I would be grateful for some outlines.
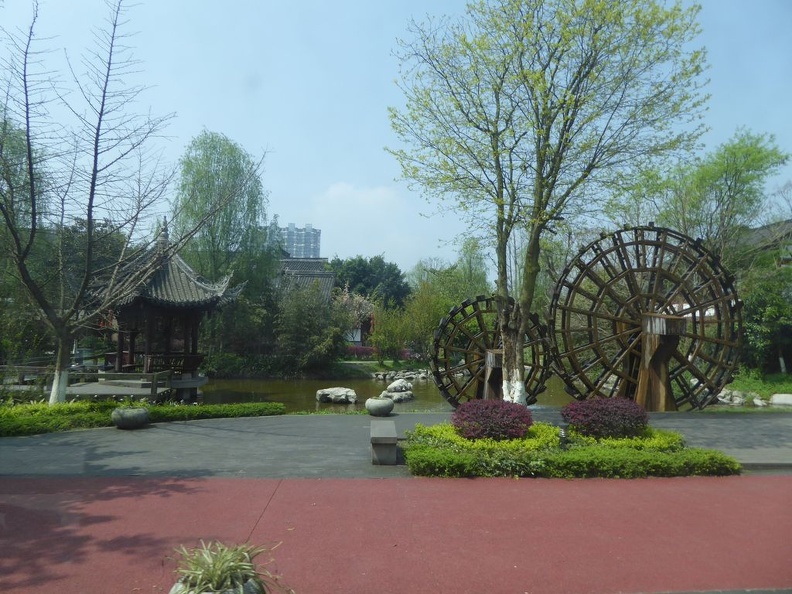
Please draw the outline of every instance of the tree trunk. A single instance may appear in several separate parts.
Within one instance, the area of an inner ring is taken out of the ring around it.
[[[502,330],[502,336],[504,345],[503,364],[503,400],[526,405],[527,397],[524,380],[524,363],[523,342],[520,338],[519,325],[518,323],[516,332],[511,324]]]
[[[57,350],[57,354],[53,382],[48,403],[52,405],[65,402],[66,398],[66,389],[68,385],[69,372],[71,361],[71,349],[73,339],[71,335],[67,334],[62,336],[58,335]]]

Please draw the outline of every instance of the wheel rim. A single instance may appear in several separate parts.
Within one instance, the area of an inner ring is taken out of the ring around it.
[[[686,328],[669,362],[669,375],[677,408],[691,407],[702,408],[712,401],[723,386],[730,381],[737,362],[742,325],[740,306],[730,275],[701,243],[675,231],[650,225],[628,229],[605,235],[583,248],[564,270],[554,292],[550,312],[550,336],[552,340],[553,361],[570,394],[579,399],[592,395],[633,397],[637,384],[641,353],[642,315],[651,313],[685,317]]]
[[[435,332],[430,362],[434,381],[445,399],[454,407],[465,401],[483,398],[486,366],[485,359],[487,350],[502,348],[502,342],[500,328],[497,322],[497,305],[494,297],[479,296],[474,299],[470,299],[451,309],[441,321]],[[547,365],[546,330],[539,322],[537,316],[531,316],[531,324],[524,341],[524,351],[526,367],[525,383],[528,404],[536,403],[537,395],[543,391],[551,367]]]

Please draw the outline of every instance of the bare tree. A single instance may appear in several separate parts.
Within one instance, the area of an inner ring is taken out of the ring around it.
[[[3,237],[20,282],[53,333],[57,347],[54,381],[50,395],[50,404],[65,401],[71,350],[76,332],[91,325],[156,270],[156,261],[140,267],[128,267],[149,245],[154,214],[161,210],[172,175],[151,149],[152,141],[161,133],[171,116],[156,117],[134,113],[133,106],[145,88],[127,84],[137,73],[137,66],[124,42],[124,1],[108,4],[109,12],[105,27],[95,30],[95,47],[77,65],[68,60],[66,83],[46,68],[47,53],[38,50],[42,41],[36,37],[37,4],[29,27],[23,31],[3,31],[2,71],[4,92],[0,115],[0,212],[5,230]],[[202,222],[170,243],[169,251],[177,251]],[[78,230],[79,242],[69,243],[69,230]],[[100,283],[102,291],[93,290]]]

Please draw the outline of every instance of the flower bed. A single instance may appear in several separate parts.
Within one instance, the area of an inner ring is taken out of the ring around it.
[[[480,439],[467,439],[459,435],[449,422],[428,427],[419,424],[408,435],[404,450],[406,463],[412,474],[420,476],[467,477],[534,477],[579,478],[588,477],[633,478],[654,476],[727,475],[740,474],[741,468],[737,461],[719,451],[685,447],[682,436],[674,432],[647,427],[636,437],[595,438],[581,435],[573,430],[569,430],[565,447],[562,448],[558,427],[545,423],[535,422],[523,438],[506,440]]]

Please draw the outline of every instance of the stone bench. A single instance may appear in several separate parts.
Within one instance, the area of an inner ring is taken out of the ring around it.
[[[397,434],[394,420],[373,420],[371,422],[370,433],[372,460],[372,464],[379,465],[395,465],[397,462]]]

